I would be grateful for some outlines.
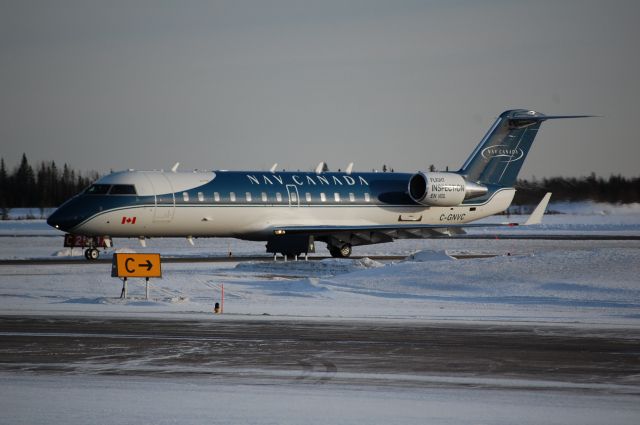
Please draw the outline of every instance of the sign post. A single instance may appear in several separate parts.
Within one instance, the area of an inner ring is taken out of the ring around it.
[[[126,299],[127,295],[127,278],[132,277],[145,278],[145,291],[146,299],[149,300],[149,278],[154,277],[161,278],[162,274],[160,254],[117,253],[113,255],[112,268],[112,277],[123,278],[123,289],[120,297]]]

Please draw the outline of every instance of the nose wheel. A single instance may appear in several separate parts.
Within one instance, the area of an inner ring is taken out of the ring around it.
[[[98,259],[99,255],[99,250],[95,248],[89,248],[85,250],[84,255],[87,260],[94,260]]]

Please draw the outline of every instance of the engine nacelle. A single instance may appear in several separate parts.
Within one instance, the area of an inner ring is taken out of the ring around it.
[[[470,199],[484,195],[488,189],[484,186],[477,184],[467,182],[460,174],[441,172],[433,172],[425,173],[421,172],[412,176],[410,180],[408,189],[410,197],[416,202],[424,205],[435,206],[455,206],[460,204],[466,199]]]

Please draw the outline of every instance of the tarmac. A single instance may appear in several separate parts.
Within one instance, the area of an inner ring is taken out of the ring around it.
[[[422,323],[338,321],[274,320],[270,318],[240,319],[219,315],[207,320],[170,320],[142,318],[62,317],[0,317],[0,371],[39,374],[112,375],[168,377],[198,377],[234,383],[252,383],[294,382],[309,384],[344,384],[398,386],[402,387],[465,386],[493,388],[532,388],[611,393],[640,394],[640,330],[627,328],[595,329],[568,326],[455,323]]]

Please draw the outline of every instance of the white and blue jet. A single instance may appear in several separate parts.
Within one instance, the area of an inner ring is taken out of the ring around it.
[[[400,238],[423,238],[464,233],[464,227],[493,226],[497,224],[472,224],[477,220],[507,210],[514,196],[516,179],[542,122],[550,119],[575,118],[586,116],[548,116],[534,111],[518,109],[502,112],[459,171],[402,173],[354,172],[351,165],[343,172],[328,172],[322,163],[314,172],[278,172],[274,167],[269,171],[209,171],[177,172],[177,165],[170,171],[122,171],[109,174],[60,206],[47,220],[49,225],[72,234],[104,238],[108,247],[113,237],[135,237],[141,240],[152,237],[185,237],[189,240],[200,237],[227,237],[266,242],[267,252],[295,256],[314,252],[314,242],[325,242],[333,257],[349,257],[353,246],[390,242]],[[548,194],[525,224],[539,223],[549,198]],[[98,258],[98,250],[93,245],[84,252],[88,259]]]

